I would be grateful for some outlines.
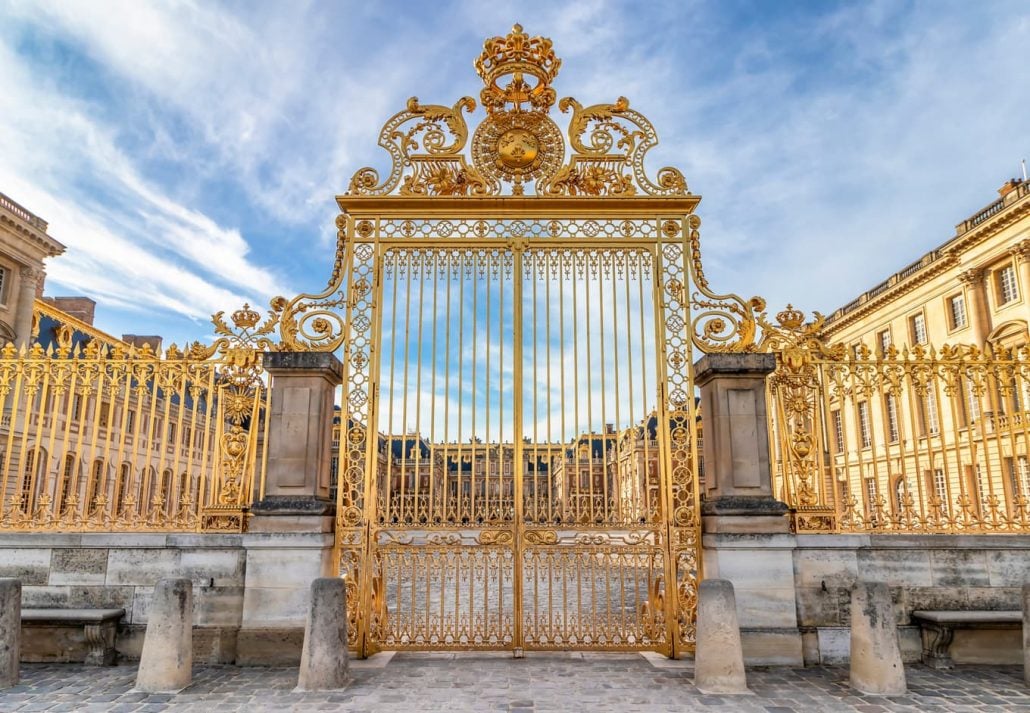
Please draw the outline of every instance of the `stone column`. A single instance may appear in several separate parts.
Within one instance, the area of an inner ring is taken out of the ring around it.
[[[13,324],[17,346],[27,345],[31,340],[33,310],[37,284],[42,274],[42,268],[22,267],[19,272],[19,279],[17,309]]]
[[[728,580],[709,579],[701,582],[698,588],[698,603],[695,666],[695,685],[703,694],[723,694],[744,693],[748,692],[733,586]]]
[[[136,682],[136,690],[150,693],[177,692],[190,685],[192,678],[192,633],[193,611],[192,582],[188,579],[162,579],[155,585]]]
[[[984,345],[991,330],[991,320],[984,279],[986,271],[982,268],[971,268],[958,275],[960,281],[965,287],[964,292],[968,318],[970,326],[970,341],[980,347]]]
[[[242,624],[237,640],[238,664],[295,665],[300,662],[312,580],[336,575],[333,553],[335,504],[329,500],[330,468],[335,389],[342,381],[342,365],[332,353],[266,353],[264,363],[271,376],[271,400],[265,497],[251,508],[252,515],[242,541],[247,553]]]
[[[341,689],[346,685],[348,674],[348,624],[345,581],[340,577],[314,579],[311,588],[311,602],[305,629],[305,633],[297,687],[298,691],[311,691]]]
[[[851,686],[862,693],[878,695],[903,695],[907,689],[905,672],[901,656],[896,619],[889,589],[885,582],[859,582],[852,588],[851,601],[850,679]]]
[[[745,661],[750,664],[799,665],[803,663],[801,634],[798,628],[793,560],[795,538],[789,531],[786,506],[773,497],[764,380],[775,369],[775,354],[713,354],[702,357],[694,366],[696,385],[700,388],[704,441],[704,501],[701,508],[702,521],[703,577],[729,580],[734,586]]]
[[[1019,292],[1025,305],[1030,303],[1027,296],[1030,295],[1030,239],[1024,239],[1008,251],[1014,256],[1017,266],[1019,281]],[[1026,316],[1030,319],[1030,313]]]
[[[20,672],[21,606],[21,583],[18,579],[0,578],[0,689],[12,687],[18,684]]]
[[[1024,680],[1027,686],[1030,686],[1030,583],[1024,583],[1022,590],[1022,642],[1023,648]]]

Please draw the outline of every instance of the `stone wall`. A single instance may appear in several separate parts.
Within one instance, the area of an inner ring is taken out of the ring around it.
[[[117,637],[119,657],[132,660],[139,658],[154,584],[164,577],[187,577],[193,581],[195,622],[194,640],[195,658],[201,662],[224,663],[235,661],[237,636],[242,621],[247,554],[240,535],[156,534],[125,533],[109,534],[39,534],[0,534],[0,577],[14,577],[23,581],[23,608],[124,608],[126,613]]]
[[[908,661],[918,661],[921,650],[919,627],[911,625],[912,610],[1020,609],[1020,587],[1030,580],[1030,537],[1018,535],[798,535],[793,553],[798,622],[802,633],[805,663],[843,663],[849,657],[850,588],[857,579],[887,582],[896,605],[903,657]],[[956,663],[1021,663],[1020,631],[958,631],[951,648]]]

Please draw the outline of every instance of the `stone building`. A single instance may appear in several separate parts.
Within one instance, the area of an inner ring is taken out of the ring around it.
[[[45,272],[44,261],[62,254],[66,248],[47,233],[48,225],[46,221],[32,213],[0,192],[0,345],[11,342],[21,345],[29,342],[32,329],[33,308],[36,298],[42,295]]]
[[[954,236],[831,314],[824,326],[821,335],[833,344],[844,344],[852,352],[862,344],[874,352],[891,346],[940,345],[944,343],[989,344],[1016,347],[1027,345],[1030,309],[1030,182],[1012,179],[999,188],[1000,198],[956,225]]]

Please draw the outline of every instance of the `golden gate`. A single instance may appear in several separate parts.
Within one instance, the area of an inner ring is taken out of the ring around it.
[[[348,577],[352,642],[362,655],[381,649],[539,649],[654,650],[670,655],[692,648],[699,563],[697,420],[692,376],[693,348],[733,352],[754,348],[756,301],[712,294],[701,272],[697,204],[678,169],[662,168],[653,181],[644,170],[644,156],[658,142],[654,127],[625,100],[584,107],[569,97],[556,103],[570,118],[566,141],[549,112],[558,99],[551,85],[560,65],[548,39],[527,36],[518,25],[507,36],[489,39],[474,66],[486,85],[479,96],[487,114],[470,137],[464,116],[477,106],[468,96],[451,106],[423,105],[414,98],[384,126],[379,143],[393,158],[384,180],[370,167],[356,172],[347,194],[339,197],[339,240],[333,276],[324,292],[273,301],[284,349],[341,351],[344,368],[337,491],[337,550],[340,571]]]

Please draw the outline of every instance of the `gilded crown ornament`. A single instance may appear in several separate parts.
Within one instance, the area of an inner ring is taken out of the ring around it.
[[[521,25],[515,24],[511,32],[503,37],[498,36],[485,40],[483,53],[473,62],[476,71],[486,85],[480,95],[484,108],[490,113],[502,110],[506,104],[513,104],[517,109],[528,103],[534,109],[546,111],[555,103],[556,95],[550,85],[557,75],[562,61],[556,56],[550,39],[538,36],[532,38],[524,32]],[[510,81],[502,88],[499,82],[510,76]],[[531,84],[527,79],[527,75],[536,82]]]
[[[470,136],[464,115],[476,110],[476,101],[464,96],[451,106],[422,104],[417,98],[409,98],[406,109],[388,119],[380,134],[379,143],[390,155],[393,163],[385,179],[372,167],[361,168],[350,181],[349,195],[387,196],[396,193],[403,196],[476,197],[502,195],[505,185],[512,195],[522,195],[531,183],[537,196],[605,196],[627,198],[639,195],[662,196],[687,195],[687,185],[680,171],[670,167],[660,169],[654,181],[645,173],[644,155],[659,142],[653,125],[621,96],[613,103],[584,106],[570,96],[559,101],[552,85],[562,64],[549,38],[528,35],[517,23],[507,35],[488,38],[473,65],[484,84],[479,97],[487,115]],[[567,157],[564,134],[548,113],[556,103],[563,113],[571,113],[567,134],[570,153]]]

